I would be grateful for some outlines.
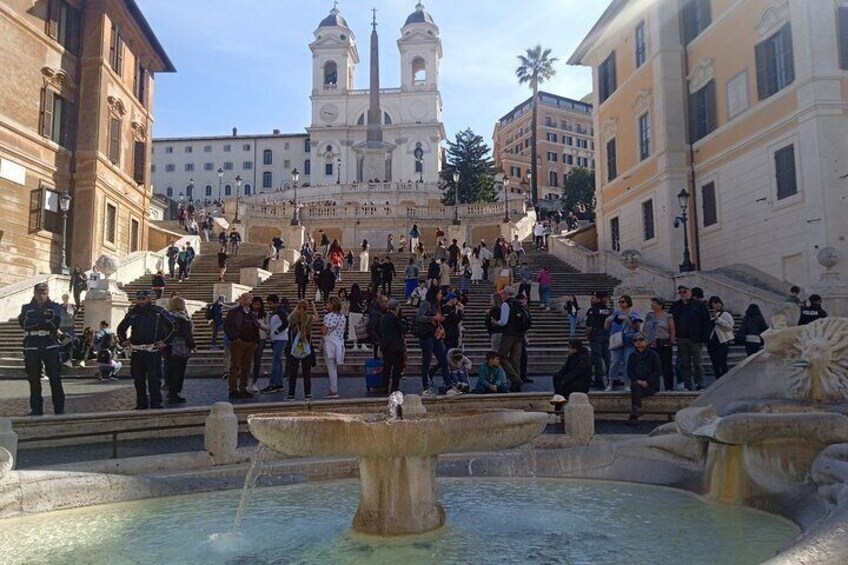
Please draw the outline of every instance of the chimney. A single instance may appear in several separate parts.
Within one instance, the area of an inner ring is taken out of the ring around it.
[[[237,137],[238,135],[238,131],[237,127],[233,127],[232,130],[232,135],[233,137]]]
[[[273,135],[280,135],[280,130],[278,129],[274,129],[273,131]]]

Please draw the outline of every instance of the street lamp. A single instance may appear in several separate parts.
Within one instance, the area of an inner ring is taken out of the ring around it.
[[[678,200],[681,210],[681,215],[674,218],[674,227],[677,228],[682,224],[684,239],[684,246],[683,261],[679,266],[680,272],[691,272],[695,270],[695,267],[691,260],[688,239],[688,231],[687,227],[688,219],[687,211],[689,198],[689,194],[684,187],[677,195]]]
[[[298,203],[297,194],[297,185],[299,178],[300,173],[295,167],[291,172],[291,176],[294,192],[294,208],[293,217],[291,221],[291,226],[299,226],[300,224]]]
[[[341,184],[341,159],[339,156],[337,159],[337,184]]]
[[[240,175],[235,176],[236,186],[236,201],[235,216],[233,221],[234,225],[240,223],[239,214],[239,203],[240,189],[242,182]]]
[[[222,199],[222,193],[221,191],[224,172],[225,171],[221,168],[220,167],[217,171],[218,177],[218,201],[219,205],[221,205]]]
[[[504,195],[505,209],[505,213],[503,221],[505,223],[510,223],[511,219],[509,207],[509,190],[508,192],[509,184],[509,177],[504,175],[502,183],[503,191]]]
[[[455,191],[455,210],[453,222],[454,225],[458,225],[461,223],[459,215],[459,188],[460,174],[458,170],[455,170],[452,174],[452,178],[454,183]]]
[[[59,195],[59,206],[63,216],[62,240],[61,273],[64,275],[69,275],[70,271],[68,267],[66,245],[67,247],[67,227],[68,213],[72,199],[69,193],[66,191]]]

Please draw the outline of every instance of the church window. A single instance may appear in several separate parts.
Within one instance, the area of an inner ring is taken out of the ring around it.
[[[263,152],[263,164],[266,165],[271,165],[273,161],[273,157],[272,150],[266,148]]]
[[[426,83],[427,76],[426,75],[426,65],[425,60],[421,57],[415,57],[412,62],[413,84],[416,85],[422,85]]]
[[[390,125],[392,124],[392,120],[388,113],[384,112],[384,125]]]
[[[323,84],[325,89],[335,89],[338,81],[338,73],[337,64],[333,61],[327,61],[324,65],[324,80]]]
[[[246,184],[245,187],[245,195],[250,195],[252,192],[251,186],[250,184]]]
[[[311,149],[310,148],[311,142],[309,138],[306,138],[304,141],[304,152],[309,153]]]
[[[364,113],[358,118],[357,123],[358,126],[362,126],[365,125],[365,115]]]
[[[262,185],[263,183],[263,188],[271,188],[272,186],[272,173],[268,171],[267,171],[263,173],[263,178]]]
[[[333,174],[333,164],[331,163],[325,163],[325,175],[328,176],[332,176]]]
[[[311,174],[311,160],[308,159],[304,161],[303,174]]]
[[[231,196],[232,188],[230,184],[226,184],[224,189],[225,195],[226,196]]]

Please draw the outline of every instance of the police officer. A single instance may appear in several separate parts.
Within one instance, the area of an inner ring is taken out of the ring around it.
[[[33,300],[22,308],[18,321],[25,332],[23,347],[26,372],[30,387],[30,416],[43,416],[43,403],[41,379],[42,369],[49,380],[51,390],[54,414],[63,414],[65,397],[61,379],[59,331],[61,316],[61,307],[49,299],[49,292],[47,284],[42,283],[35,285]]]
[[[174,331],[174,324],[164,309],[152,303],[149,291],[143,290],[136,293],[136,305],[130,308],[125,317],[117,327],[117,334],[122,347],[131,347],[131,374],[133,378],[137,397],[136,410],[155,409],[162,408],[161,380],[163,372],[162,363],[162,349],[171,341]],[[131,332],[129,340],[126,333],[129,328]]]
[[[818,294],[813,294],[809,296],[809,305],[801,307],[801,312],[798,325],[806,325],[816,320],[820,319],[827,318],[827,312],[822,307],[822,297]]]
[[[610,365],[609,332],[605,327],[604,321],[613,313],[607,304],[607,293],[597,292],[591,296],[591,306],[587,311],[585,322],[590,343],[592,364],[594,371],[594,379],[592,387],[604,389],[604,377],[607,373]]]

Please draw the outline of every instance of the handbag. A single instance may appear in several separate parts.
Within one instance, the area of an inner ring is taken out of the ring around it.
[[[176,336],[172,341],[170,345],[171,349],[171,356],[181,358],[186,358],[190,357],[190,352],[186,342],[185,338],[181,336]]]
[[[609,350],[614,351],[622,348],[624,344],[624,340],[623,331],[619,331],[610,335]]]
[[[354,328],[354,333],[357,341],[365,342],[369,339],[368,325],[369,319],[369,315],[364,313]]]

